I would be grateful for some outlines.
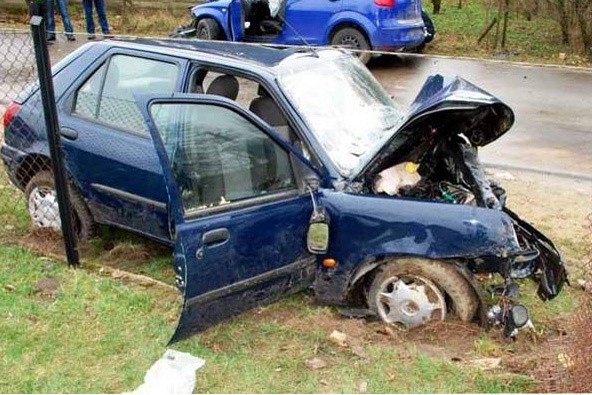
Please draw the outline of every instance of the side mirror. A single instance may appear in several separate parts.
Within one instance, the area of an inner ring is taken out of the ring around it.
[[[307,235],[307,246],[310,253],[317,254],[323,254],[327,253],[329,245],[329,219],[325,210],[319,206],[315,197],[313,190],[318,188],[318,180],[308,180],[307,185],[313,205],[313,211],[309,223]]]
[[[327,222],[311,222],[309,225],[307,237],[307,244],[309,252],[316,254],[324,254],[328,251],[329,241],[329,226]]]

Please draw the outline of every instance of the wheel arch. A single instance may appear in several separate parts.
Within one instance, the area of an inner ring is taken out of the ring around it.
[[[191,11],[194,18],[193,22],[196,28],[200,20],[207,19],[211,19],[215,21],[218,25],[220,29],[224,36],[224,40],[228,40],[230,36],[231,38],[229,22],[225,19],[226,15],[221,12],[217,9],[213,8],[208,8],[204,9],[200,9],[199,12]]]
[[[23,157],[19,163],[17,168],[15,172],[16,180],[23,191],[31,179],[36,174],[40,171],[47,170],[51,170],[51,159],[47,156],[43,154],[37,153],[29,154]]]
[[[365,299],[366,290],[370,285],[379,271],[386,265],[393,262],[414,259],[418,259],[437,262],[448,263],[467,283],[470,287],[478,301],[477,312],[476,316],[479,322],[482,327],[487,327],[488,324],[484,291],[477,280],[466,266],[462,264],[459,259],[437,259],[411,255],[384,255],[369,258],[359,265],[352,275],[346,289],[346,295],[345,300],[359,302]]]
[[[325,36],[326,38],[326,44],[330,44],[333,37],[338,30],[346,27],[354,28],[362,33],[368,42],[370,48],[374,48],[374,43],[372,39],[374,32],[376,29],[372,22],[364,17],[355,13],[349,12],[345,12],[336,15],[329,21],[327,32]]]

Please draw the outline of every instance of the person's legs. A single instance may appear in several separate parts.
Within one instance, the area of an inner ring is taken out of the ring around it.
[[[55,30],[54,7],[54,0],[47,0],[46,3],[46,19],[47,25],[46,23],[47,33],[47,41],[51,41],[55,40]]]
[[[86,30],[89,35],[90,35],[89,38],[94,36],[95,31],[95,27],[93,19],[93,7],[92,0],[83,0],[84,14],[85,14]]]
[[[56,0],[57,4],[62,20],[66,33],[68,40],[74,40],[73,32],[73,28],[68,11],[67,0]]]
[[[105,0],[94,0],[99,20],[99,23],[101,27],[102,31],[104,35],[110,34],[110,30],[106,14],[105,4]]]

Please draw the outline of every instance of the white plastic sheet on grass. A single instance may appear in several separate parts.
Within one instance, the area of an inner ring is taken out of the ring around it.
[[[163,356],[152,365],[147,372],[144,378],[144,383],[131,393],[134,394],[192,394],[196,384],[196,371],[205,365],[205,360],[191,355],[192,354],[177,351],[171,349],[167,349]]]

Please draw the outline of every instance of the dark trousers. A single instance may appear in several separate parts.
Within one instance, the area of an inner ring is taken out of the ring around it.
[[[99,21],[100,26],[103,34],[109,34],[110,32],[106,14],[105,5],[105,0],[83,0],[84,11],[85,15],[86,27],[87,33],[91,34],[95,34],[95,26],[93,18],[93,2],[96,9]]]
[[[55,0],[55,4],[57,4],[58,10],[61,16],[62,20],[66,33],[73,33],[73,28],[68,11],[67,2],[66,0]],[[54,0],[50,0],[46,2],[46,10],[47,22],[48,38],[55,38],[55,28],[54,5]]]

